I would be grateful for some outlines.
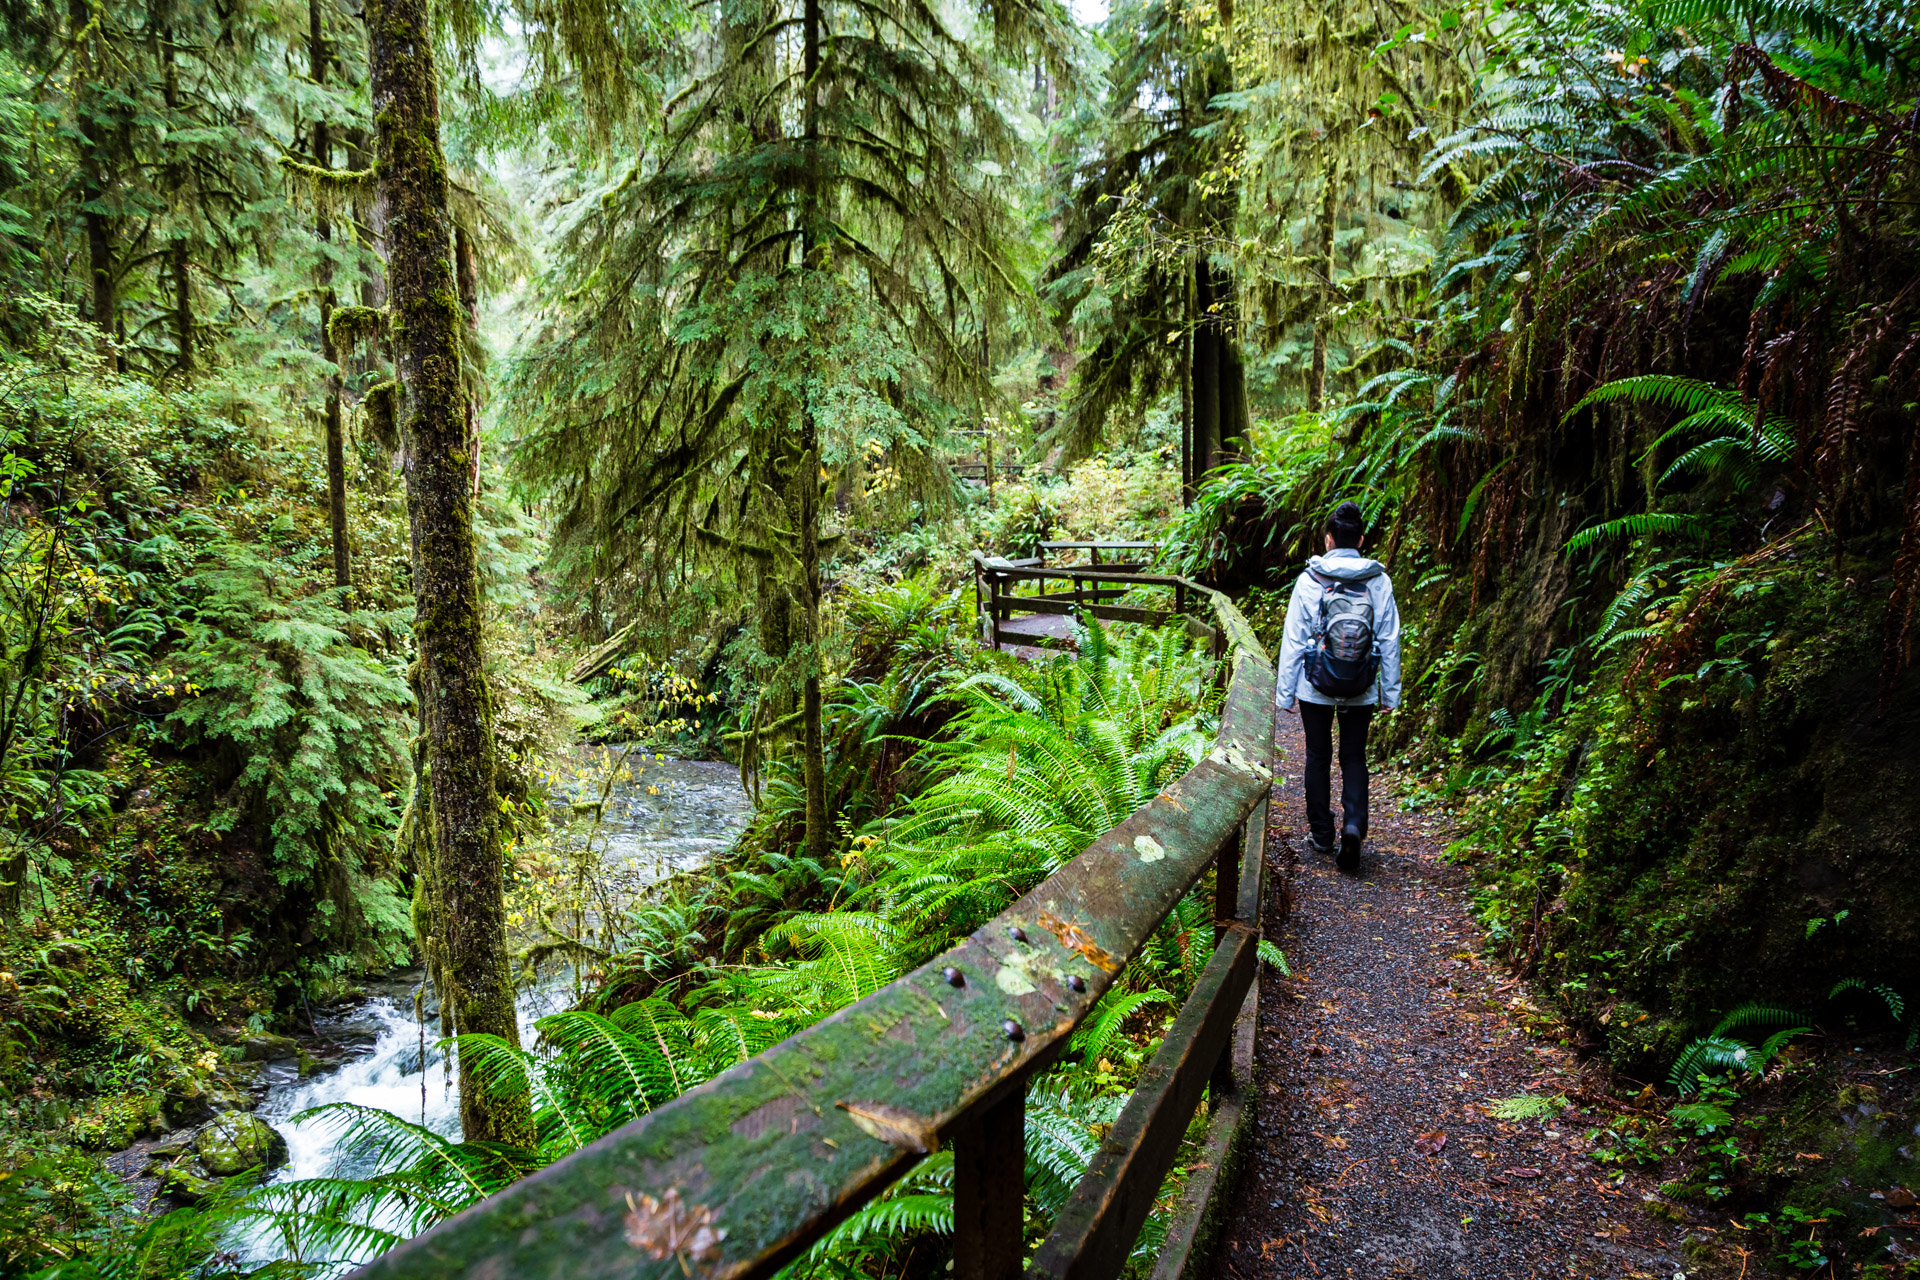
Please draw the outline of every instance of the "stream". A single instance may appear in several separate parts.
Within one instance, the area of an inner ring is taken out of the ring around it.
[[[266,1096],[253,1113],[287,1138],[289,1161],[269,1179],[275,1183],[311,1178],[364,1176],[376,1170],[344,1148],[340,1123],[323,1119],[297,1122],[292,1118],[315,1107],[344,1102],[386,1111],[448,1137],[459,1137],[458,1093],[436,1044],[437,1019],[429,1019],[423,1055],[421,1029],[414,1017],[411,992],[420,979],[418,971],[395,974],[369,987],[377,993],[362,1003],[315,1019],[315,1030],[325,1039],[365,1046],[338,1067],[301,1079],[290,1061],[268,1067]],[[624,897],[673,874],[697,868],[727,850],[751,818],[751,804],[731,764],[650,758],[612,790],[601,823],[602,866]],[[535,1020],[568,1007],[572,990],[571,973],[564,970],[549,974],[518,995],[518,1017],[523,1043],[533,1044]],[[228,1243],[244,1262],[256,1266],[291,1256],[287,1243],[264,1226]]]

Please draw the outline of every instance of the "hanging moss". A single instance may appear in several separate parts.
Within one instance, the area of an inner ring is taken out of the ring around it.
[[[350,353],[361,341],[378,335],[385,326],[387,316],[386,309],[355,305],[337,306],[331,312],[328,324],[328,339],[344,353]]]

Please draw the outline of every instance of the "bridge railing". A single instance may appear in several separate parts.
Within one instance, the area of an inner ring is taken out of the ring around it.
[[[971,553],[982,639],[997,649],[1005,642],[1030,645],[1058,642],[1045,632],[1008,626],[1021,613],[1049,617],[1089,617],[1147,625],[1160,625],[1187,614],[1189,603],[1206,600],[1209,590],[1179,576],[1141,572],[1137,564],[1098,564],[1099,553],[1118,555],[1150,553],[1153,543],[1045,543],[1042,550],[1088,549],[1091,563],[1080,565],[1047,565],[1045,557],[1015,559]],[[1116,602],[1141,588],[1164,588],[1172,591],[1171,609]],[[1196,620],[1195,629],[1216,641],[1216,652],[1223,652],[1224,640],[1216,629]]]
[[[1118,1276],[1209,1084],[1216,1104],[1244,1107],[1226,1063],[1234,1026],[1255,973],[1266,800],[1272,777],[1274,671],[1245,620],[1225,597],[1188,583],[1206,598],[1230,660],[1230,680],[1213,748],[1197,765],[965,941],[893,983],[384,1255],[356,1273],[365,1280],[612,1280],[758,1280],[774,1273],[943,1143],[955,1149],[955,1280],[1013,1280],[1023,1272],[1024,1102],[1028,1082],[1062,1056],[1072,1035],[1179,901],[1211,867],[1216,871],[1214,953],[1052,1231],[1025,1269],[1033,1277],[1110,1280]],[[1218,1160],[1191,1180],[1212,1185],[1221,1175]],[[1194,1235],[1191,1221],[1173,1233],[1183,1246]],[[1179,1275],[1165,1258],[1155,1275]]]

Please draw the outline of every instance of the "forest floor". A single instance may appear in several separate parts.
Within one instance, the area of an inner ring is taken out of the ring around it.
[[[1298,716],[1280,714],[1277,737],[1284,753],[1267,846],[1271,884],[1294,887],[1290,914],[1282,892],[1268,894],[1266,929],[1291,962],[1291,980],[1267,970],[1262,986],[1255,1071],[1261,1092],[1255,1143],[1217,1258],[1221,1280],[1279,1277],[1459,1277],[1477,1280],[1547,1277],[1671,1277],[1684,1270],[1683,1229],[1651,1217],[1641,1205],[1655,1180],[1633,1173],[1624,1179],[1587,1157],[1579,1100],[1605,1097],[1604,1081],[1549,1030],[1521,983],[1482,952],[1463,872],[1443,859],[1444,821],[1401,811],[1391,777],[1375,777],[1368,855],[1356,876],[1307,851],[1299,767],[1304,755]],[[1555,1120],[1506,1123],[1487,1113],[1489,1102],[1521,1094],[1567,1095],[1577,1104]]]

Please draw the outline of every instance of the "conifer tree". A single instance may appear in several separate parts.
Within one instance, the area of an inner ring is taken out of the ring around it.
[[[1405,337],[1403,317],[1421,312],[1437,235],[1466,192],[1466,180],[1454,163],[1426,173],[1426,158],[1435,140],[1452,132],[1468,107],[1481,58],[1481,26],[1497,9],[1447,3],[1303,4],[1296,0],[1242,0],[1233,46],[1235,72],[1246,88],[1221,99],[1246,139],[1239,165],[1234,260],[1246,299],[1246,340],[1269,362],[1281,387],[1298,387],[1308,409],[1322,409],[1328,389],[1330,352],[1355,364],[1402,357],[1380,340]],[[1302,344],[1297,331],[1307,324],[1312,335]]]
[[[518,456],[526,476],[555,488],[561,513],[561,548],[602,575],[666,583],[679,559],[699,549],[733,562],[758,584],[760,643],[781,665],[750,735],[800,728],[808,851],[823,855],[829,839],[820,719],[822,562],[835,537],[825,526],[835,473],[853,472],[876,447],[907,471],[961,408],[977,414],[994,393],[976,359],[982,331],[1025,293],[1007,192],[1020,147],[1000,99],[1016,92],[1006,66],[1026,48],[1062,68],[1067,26],[1053,7],[992,5],[977,46],[941,11],[917,1],[774,0],[725,10],[707,55],[674,101],[659,146],[578,207],[543,332],[520,361],[515,415],[530,423]]]
[[[1221,172],[1233,151],[1232,123],[1215,102],[1233,83],[1225,39],[1232,26],[1231,3],[1188,8],[1156,0],[1116,6],[1106,26],[1117,53],[1087,159],[1071,179],[1063,246],[1051,270],[1051,295],[1086,347],[1053,438],[1073,456],[1095,448],[1115,411],[1141,407],[1173,388],[1182,402],[1183,478],[1188,494],[1208,470],[1228,459],[1250,420],[1240,339],[1239,292],[1231,265],[1235,190]]]
[[[267,41],[256,11],[167,1],[141,5],[73,0],[65,6],[15,7],[0,13],[0,26],[35,73],[39,112],[52,126],[37,143],[33,173],[38,269],[29,287],[76,302],[102,335],[119,345],[118,366],[124,371],[183,377],[193,370],[196,346],[212,337],[198,311],[209,293],[230,293],[234,283],[227,273],[272,236],[273,165],[251,101],[274,72],[261,51]]]

